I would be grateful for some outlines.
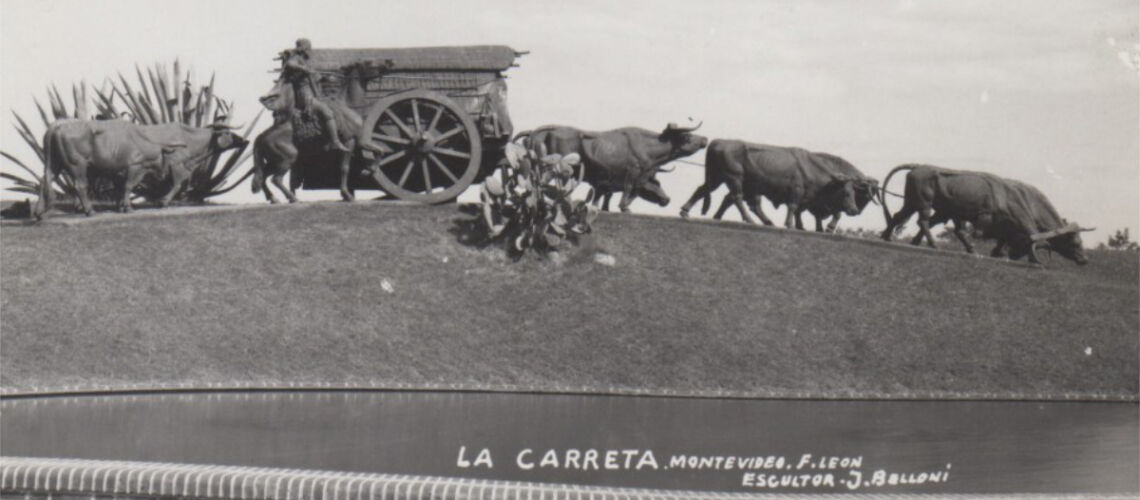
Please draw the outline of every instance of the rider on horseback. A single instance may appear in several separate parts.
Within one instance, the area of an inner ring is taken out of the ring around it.
[[[295,49],[284,53],[282,59],[282,78],[293,86],[295,94],[295,105],[300,111],[305,112],[311,110],[322,125],[332,147],[338,150],[346,152],[351,150],[341,142],[334,113],[328,105],[317,98],[316,84],[313,77],[314,71],[307,62],[310,58],[311,44],[308,39],[302,38],[296,41]]]

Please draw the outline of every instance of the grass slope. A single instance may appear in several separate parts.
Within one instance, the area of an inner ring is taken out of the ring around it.
[[[1091,252],[1092,263],[1083,269],[1056,258],[1046,271],[952,254],[731,224],[603,214],[596,225],[597,236],[562,264],[530,257],[511,263],[499,248],[479,248],[458,242],[468,216],[450,206],[424,207],[363,202],[353,204],[331,203],[143,218],[105,215],[93,223],[4,228],[0,256],[2,315],[0,385],[9,392],[40,388],[191,384],[315,384],[501,387],[798,397],[1098,397],[1137,398],[1140,273],[1135,253]],[[598,265],[591,257],[596,249],[614,255],[617,266]]]

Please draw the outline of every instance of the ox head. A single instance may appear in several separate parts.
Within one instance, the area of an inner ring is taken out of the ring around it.
[[[874,179],[867,179],[866,178],[856,180],[853,185],[855,197],[855,205],[860,213],[868,204],[873,202],[877,204],[881,202],[881,189],[878,184],[878,180]]]
[[[1074,261],[1079,265],[1087,264],[1088,260],[1083,251],[1083,244],[1079,233],[1093,230],[1096,228],[1081,228],[1077,223],[1069,223],[1058,229],[1030,235],[1032,252],[1041,249],[1046,249],[1057,253],[1066,258]]]
[[[818,199],[827,209],[841,211],[850,216],[858,215],[873,195],[873,191],[868,191],[863,180],[845,175],[834,176],[819,192]],[[860,199],[865,199],[861,205]]]
[[[705,137],[691,133],[695,131],[704,123],[702,122],[690,127],[683,127],[679,126],[675,123],[669,123],[663,131],[660,136],[663,141],[669,142],[672,148],[672,154],[670,159],[680,158],[692,155],[707,146],[709,140]]]
[[[233,132],[233,130],[241,127],[239,126],[231,126],[226,123],[224,116],[208,127],[211,129],[211,148],[217,151],[223,151],[233,148],[243,148],[249,143],[245,138]]]
[[[637,192],[638,196],[643,199],[650,202],[655,203],[663,207],[670,203],[670,199],[665,192],[656,176],[650,178],[640,186]]]

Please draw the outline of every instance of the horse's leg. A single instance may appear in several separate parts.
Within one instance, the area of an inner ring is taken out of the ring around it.
[[[354,194],[349,190],[348,181],[351,166],[352,152],[345,152],[341,154],[341,162],[340,166],[341,176],[340,190],[343,201],[349,202],[354,201]],[[355,144],[354,141],[349,141],[353,143],[347,147],[354,149]]]
[[[294,194],[284,183],[284,176],[287,172],[283,170],[280,170],[272,175],[272,183],[278,187],[286,197],[290,203],[295,203],[297,200]],[[275,198],[272,202],[276,203]]]
[[[272,180],[274,184],[280,186],[278,179],[276,174],[271,174],[267,177],[255,178],[255,182],[259,182],[261,184],[260,189],[264,190],[264,195],[267,201],[272,204],[277,204],[278,202],[270,187],[268,180]]]

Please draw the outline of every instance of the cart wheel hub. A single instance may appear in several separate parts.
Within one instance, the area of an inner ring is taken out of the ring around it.
[[[433,151],[435,145],[433,141],[427,138],[423,137],[419,137],[413,142],[413,146],[415,150],[421,154],[427,154]]]

